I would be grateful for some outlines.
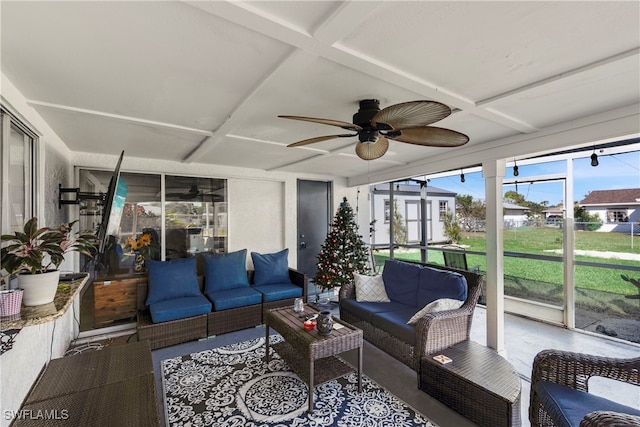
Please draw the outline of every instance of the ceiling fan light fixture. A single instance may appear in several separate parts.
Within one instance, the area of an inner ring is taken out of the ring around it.
[[[360,142],[356,144],[355,151],[358,157],[364,160],[373,160],[381,157],[388,151],[389,143],[387,139],[383,137],[379,137],[376,142]]]

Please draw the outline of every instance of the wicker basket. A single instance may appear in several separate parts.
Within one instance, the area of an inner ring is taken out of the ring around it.
[[[14,316],[20,313],[23,294],[23,290],[21,288],[16,290],[10,290],[0,291],[0,317]]]

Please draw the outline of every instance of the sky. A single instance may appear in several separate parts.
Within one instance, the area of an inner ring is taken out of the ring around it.
[[[590,165],[591,160],[587,157],[574,160],[574,201],[580,201],[592,190],[607,190],[633,188],[640,188],[640,150],[630,153],[607,155],[602,155],[598,157],[599,164],[596,168]],[[525,200],[538,203],[546,201],[548,206],[555,206],[563,202],[563,190],[564,184],[560,182],[536,182],[532,184],[525,182],[527,178],[561,174],[566,174],[566,161],[556,161],[539,164],[522,164],[518,163],[519,169],[518,184],[517,192],[525,197]],[[455,192],[461,195],[470,195],[475,199],[485,199],[485,184],[481,172],[465,172],[465,183],[461,182],[459,174],[451,176],[431,179],[428,185]],[[513,175],[512,164],[508,163],[504,181],[516,179]],[[515,185],[504,185],[504,191],[516,191]]]

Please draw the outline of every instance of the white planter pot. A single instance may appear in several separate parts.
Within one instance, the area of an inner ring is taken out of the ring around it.
[[[33,306],[51,303],[55,297],[59,281],[59,270],[56,270],[45,273],[37,274],[22,274],[18,275],[18,287],[24,290],[22,303],[26,306]]]

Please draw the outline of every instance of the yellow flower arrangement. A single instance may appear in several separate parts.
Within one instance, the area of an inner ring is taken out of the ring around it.
[[[128,238],[125,244],[125,248],[133,251],[136,255],[135,259],[136,263],[136,270],[141,269],[143,262],[150,258],[158,249],[152,245],[153,242],[151,233],[143,233],[136,239],[132,237]]]
[[[151,235],[148,233],[143,233],[137,240],[130,236],[127,240],[127,244],[132,250],[137,251],[145,247],[150,246],[151,242]]]

